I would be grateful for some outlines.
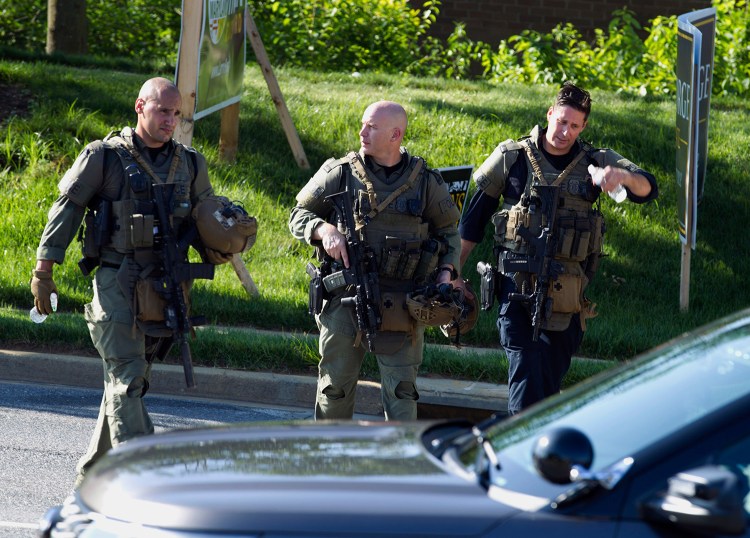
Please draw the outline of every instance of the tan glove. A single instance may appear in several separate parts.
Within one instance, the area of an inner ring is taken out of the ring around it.
[[[58,291],[52,277],[52,272],[48,271],[34,270],[30,283],[31,291],[35,300],[35,305],[39,313],[46,315],[52,314],[53,310],[51,302],[51,293],[57,294]]]
[[[216,250],[205,247],[206,257],[209,263],[216,265],[220,265],[231,261],[233,254],[229,253],[223,253]]]

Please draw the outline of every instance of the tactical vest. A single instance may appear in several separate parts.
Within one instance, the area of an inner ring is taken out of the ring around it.
[[[503,208],[492,216],[494,228],[495,251],[498,258],[498,267],[502,268],[504,259],[523,259],[530,254],[528,241],[522,237],[539,237],[548,225],[546,212],[538,210],[532,201],[539,198],[538,188],[539,184],[557,186],[559,193],[558,204],[554,221],[551,225],[554,245],[554,260],[562,266],[563,270],[549,288],[548,296],[553,299],[551,316],[543,328],[551,330],[564,330],[569,324],[570,316],[585,309],[584,291],[596,271],[601,254],[605,227],[599,207],[594,205],[598,198],[598,192],[593,189],[587,167],[595,150],[588,144],[581,141],[582,148],[574,160],[562,173],[550,164],[531,138],[524,138],[508,147],[508,151],[524,152],[528,159],[527,174],[525,190],[520,200],[504,199]],[[536,277],[533,273],[518,272],[509,274],[514,280],[519,291],[526,293],[533,289]],[[519,233],[524,227],[529,232]]]
[[[435,269],[442,246],[438,241],[429,238],[429,224],[423,220],[427,186],[424,161],[420,158],[412,156],[401,178],[394,184],[387,184],[366,169],[359,154],[352,152],[346,157],[350,172],[347,176],[348,191],[356,193],[357,198],[353,201],[358,230],[366,244],[371,248],[377,257],[379,277],[382,288],[409,291],[414,288],[414,283],[422,281]]]
[[[191,209],[190,191],[195,166],[182,144],[176,144],[172,159],[157,167],[146,161],[132,144],[132,132],[123,136],[119,133],[111,133],[104,141],[104,145],[115,153],[123,170],[126,184],[123,189],[120,199],[112,202],[111,234],[109,243],[104,245],[102,252],[102,261],[118,262],[124,255],[132,258],[142,267],[150,263],[158,263],[157,252],[159,237],[159,224],[156,210],[153,201],[152,183],[167,185],[168,212],[171,216],[173,230],[178,231],[184,221],[190,217]],[[107,250],[117,253],[113,256]],[[106,260],[114,256],[115,260]]]

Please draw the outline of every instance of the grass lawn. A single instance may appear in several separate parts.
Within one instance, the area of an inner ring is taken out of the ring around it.
[[[219,161],[219,113],[197,121],[192,144],[207,156],[214,190],[240,202],[260,221],[257,244],[242,256],[261,294],[249,298],[229,264],[219,268],[213,282],[196,281],[193,310],[208,317],[212,327],[201,331],[192,344],[195,363],[225,367],[313,373],[317,359],[314,323],[307,313],[307,277],[304,268],[312,249],[294,240],[286,227],[295,194],[326,159],[358,147],[358,129],[363,108],[377,99],[392,99],[404,104],[410,116],[405,143],[412,153],[425,157],[430,166],[479,165],[500,141],[525,135],[535,123],[543,124],[556,86],[494,86],[481,82],[462,82],[371,74],[325,74],[295,69],[276,69],[276,74],[312,170],[297,167],[259,67],[249,64],[241,106],[240,145],[237,162],[230,164]],[[750,304],[748,288],[750,243],[744,226],[750,219],[750,192],[748,103],[734,99],[712,99],[705,195],[698,210],[698,242],[691,261],[690,307],[685,313],[679,310],[681,247],[677,232],[675,165],[675,103],[673,98],[638,98],[600,91],[593,92],[593,111],[583,137],[598,146],[609,146],[656,175],[660,190],[659,200],[640,206],[601,198],[607,225],[605,257],[588,294],[597,305],[601,316],[591,321],[580,354],[612,361],[623,361],[674,336]],[[44,63],[0,60],[0,83],[28,96],[27,111],[0,122],[0,181],[4,194],[0,201],[0,251],[5,261],[0,268],[0,345],[29,349],[92,350],[81,313],[91,294],[91,283],[78,269],[79,247],[71,244],[65,263],[54,271],[60,294],[60,312],[38,327],[27,320],[31,299],[28,283],[40,235],[59,180],[85,144],[117,128],[135,123],[133,103],[142,82],[152,75],[80,68]],[[497,382],[506,381],[505,363],[501,351],[495,355],[456,353],[446,346],[427,350],[424,373]],[[463,340],[467,346],[498,347],[494,312],[483,312],[475,330]],[[472,253],[464,272],[478,289],[477,261],[490,259],[492,231],[488,228],[485,241]],[[567,385],[592,374],[589,361],[577,361],[566,381]],[[246,328],[271,329],[293,334],[292,339],[250,332]],[[428,330],[428,342],[447,344],[447,339],[436,330]],[[377,376],[373,360],[366,365],[366,376]]]

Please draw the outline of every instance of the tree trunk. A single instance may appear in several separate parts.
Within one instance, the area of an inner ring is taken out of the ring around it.
[[[48,21],[46,50],[48,54],[58,53],[75,54],[87,54],[87,33],[86,0],[48,0]]]

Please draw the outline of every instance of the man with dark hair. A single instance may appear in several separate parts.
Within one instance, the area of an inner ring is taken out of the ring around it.
[[[658,197],[655,177],[610,149],[596,148],[578,138],[587,124],[591,106],[590,94],[566,81],[547,112],[547,128],[534,127],[529,136],[500,143],[474,174],[477,190],[464,212],[459,228],[461,236],[461,266],[465,263],[472,249],[482,240],[487,222],[493,222],[495,243],[492,262],[483,277],[489,284],[483,288],[492,296],[481,298],[487,310],[497,297],[500,303],[497,323],[500,340],[509,361],[509,389],[508,412],[513,414],[559,391],[573,355],[579,349],[588,319],[595,316],[594,306],[584,294],[597,269],[605,229],[598,199],[603,190],[620,202],[625,196],[634,203],[644,203]],[[504,203],[498,212],[501,195]]]

